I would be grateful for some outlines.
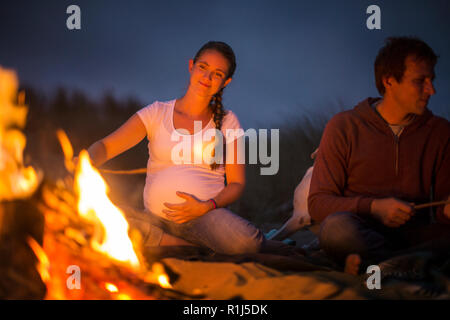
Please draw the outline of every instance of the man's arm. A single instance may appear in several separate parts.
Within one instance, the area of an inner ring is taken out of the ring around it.
[[[347,159],[350,147],[348,139],[345,134],[345,126],[339,114],[331,119],[325,129],[320,144],[314,167],[308,200],[308,206],[311,216],[315,221],[320,222],[330,214],[343,211],[361,214],[370,214],[371,205],[373,198],[364,196],[344,197],[344,190],[347,179]]]
[[[448,138],[445,147],[443,148],[443,152],[437,161],[435,177],[435,186],[434,197],[435,201],[450,200],[450,138]],[[439,206],[436,211],[436,215],[437,221],[441,223],[450,224],[450,205],[448,204],[445,206]]]
[[[320,222],[329,215],[336,212],[350,212],[361,215],[370,215],[389,227],[398,227],[407,222],[414,213],[412,204],[392,197],[380,199],[364,195],[350,196],[344,196],[345,187],[347,183],[349,154],[351,149],[351,139],[346,131],[351,125],[345,122],[342,116],[338,115],[331,119],[324,131],[314,168],[308,201],[309,210],[313,220]]]

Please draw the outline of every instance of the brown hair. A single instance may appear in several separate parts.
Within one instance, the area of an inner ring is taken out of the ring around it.
[[[410,56],[414,57],[417,61],[425,61],[434,67],[437,61],[438,57],[430,47],[425,42],[418,38],[414,37],[391,37],[386,39],[384,47],[379,51],[374,64],[376,85],[378,90],[381,95],[385,95],[385,88],[383,82],[383,78],[393,76],[399,83],[402,79],[406,68],[405,63],[407,57]]]
[[[213,50],[218,52],[223,55],[223,57],[227,59],[229,65],[228,72],[226,76],[226,80],[233,76],[236,69],[236,58],[234,53],[231,47],[227,44],[223,42],[217,41],[210,41],[203,45],[200,49],[196,54],[193,60],[195,64],[197,61],[204,52],[208,50]],[[222,122],[224,117],[227,113],[223,106],[222,99],[223,92],[224,88],[222,88],[213,96],[210,102],[209,107],[213,114],[213,120],[215,124],[216,129],[220,131],[222,126]],[[210,166],[213,171],[220,166],[216,163],[212,163]],[[215,149],[213,152],[213,157],[215,154]]]

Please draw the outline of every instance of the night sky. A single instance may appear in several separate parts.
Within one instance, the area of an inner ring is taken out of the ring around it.
[[[21,82],[50,92],[59,86],[81,89],[94,98],[100,98],[108,89],[119,97],[135,96],[146,105],[156,100],[168,100],[183,96],[188,84],[188,61],[207,40],[218,40],[228,42],[236,52],[238,66],[233,80],[224,93],[225,106],[237,114],[245,128],[275,125],[295,114],[305,114],[313,111],[328,112],[340,101],[349,108],[368,96],[377,96],[373,72],[373,62],[386,37],[396,35],[415,35],[426,41],[440,57],[436,70],[436,95],[431,99],[429,107],[434,113],[448,116],[450,93],[450,0],[416,1],[366,1],[362,0],[328,1],[323,0],[303,1],[268,0],[264,1],[167,0],[127,1],[80,0],[66,1],[2,1],[0,5],[0,65],[17,70]],[[66,8],[71,4],[77,4],[81,9],[81,30],[71,31],[66,28]],[[373,3],[381,7],[381,30],[368,30],[366,8]]]

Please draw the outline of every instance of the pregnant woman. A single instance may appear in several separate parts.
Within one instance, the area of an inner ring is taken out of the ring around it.
[[[187,91],[183,97],[167,102],[156,102],[140,110],[115,131],[106,137],[92,145],[88,150],[94,165],[99,166],[137,144],[144,138],[148,138],[149,157],[144,192],[145,219],[152,224],[148,233],[151,245],[195,245],[209,248],[218,253],[231,254],[253,253],[259,251],[265,241],[263,233],[249,222],[225,208],[242,196],[245,184],[245,171],[244,164],[238,164],[229,154],[237,155],[238,135],[227,135],[227,132],[238,132],[241,127],[236,115],[230,111],[225,111],[222,102],[222,95],[225,87],[231,82],[236,66],[235,56],[231,47],[222,42],[207,42],[189,62],[190,81]]]

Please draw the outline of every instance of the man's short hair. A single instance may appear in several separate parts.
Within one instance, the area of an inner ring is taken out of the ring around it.
[[[377,89],[382,96],[385,94],[385,88],[383,82],[383,78],[393,76],[399,83],[402,79],[406,68],[405,63],[407,57],[411,56],[420,61],[425,61],[434,67],[437,61],[438,56],[434,52],[425,42],[418,38],[414,37],[391,37],[386,39],[385,46],[379,51],[375,61],[375,77]]]

